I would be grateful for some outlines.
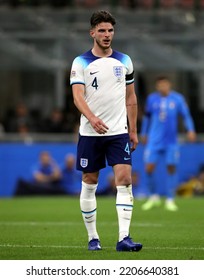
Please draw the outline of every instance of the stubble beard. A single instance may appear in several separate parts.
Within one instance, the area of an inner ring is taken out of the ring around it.
[[[104,51],[105,51],[111,48],[111,40],[109,44],[110,45],[105,46],[107,45],[103,45],[97,40],[96,39],[96,43],[99,48]]]

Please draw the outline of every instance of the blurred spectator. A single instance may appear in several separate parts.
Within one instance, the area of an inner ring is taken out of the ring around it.
[[[106,182],[107,180],[107,184],[104,187],[100,192],[98,191],[97,190],[98,195],[113,195],[115,196],[117,192],[116,191],[115,179],[114,174],[115,173],[111,172],[107,175]]]
[[[178,6],[179,6],[183,9],[188,9],[189,10],[193,9],[195,5],[195,1],[193,0],[179,0],[178,2]]]
[[[39,162],[35,165],[32,171],[33,182],[40,185],[45,186],[55,186],[59,181],[61,177],[61,173],[59,168],[57,164],[54,160],[51,155],[48,151],[42,151],[40,154],[39,158]]]
[[[45,122],[45,126],[44,130],[45,132],[54,133],[61,133],[63,132],[63,128],[64,124],[63,114],[61,110],[57,108],[56,108],[54,109],[53,109],[50,116]]]
[[[204,195],[204,165],[203,163],[200,167],[198,176],[197,180],[198,179],[197,183],[194,189],[194,195]]]
[[[30,132],[35,130],[34,126],[34,122],[31,117],[29,113],[28,109],[26,105],[22,103],[21,103],[16,106],[14,113],[9,115],[5,121],[5,127],[7,132],[11,132],[24,133]]]
[[[39,160],[34,166],[32,169],[31,180],[29,181],[25,181],[24,179],[20,179],[17,184],[16,196],[17,195],[26,195],[30,194],[45,195],[54,194],[52,195],[61,194],[65,194],[64,190],[60,187],[61,172],[57,164],[54,160],[51,155],[48,151],[42,151],[39,156]]]
[[[122,6],[120,7],[125,8],[134,9],[135,8],[137,4],[137,0],[112,0],[111,3],[112,6],[114,7],[118,7]]]
[[[43,118],[41,111],[36,109],[30,111],[25,105],[21,103],[16,106],[15,110],[9,110],[4,118],[4,120],[2,123],[0,122],[2,129],[4,128],[5,132],[19,133],[25,136],[32,132],[58,133],[75,133],[77,127],[79,123],[79,114],[77,110],[77,113],[74,107],[69,106],[65,113],[59,108],[54,108],[46,119]]]
[[[177,195],[186,197],[190,197],[194,195],[196,196],[203,195],[204,195],[204,164],[202,164],[199,169],[198,175],[189,179],[188,181],[183,183],[178,186],[177,191]]]
[[[30,116],[31,118],[34,122],[34,131],[37,132],[43,132],[44,128],[43,116],[42,115],[43,111],[39,109],[33,109],[31,110],[30,111]]]
[[[138,0],[138,8],[144,9],[147,10],[155,8],[154,7],[154,2],[155,4],[154,0]]]
[[[200,9],[204,9],[204,0],[200,0],[198,4],[198,6]]]
[[[74,195],[78,195],[80,193],[81,189],[81,172],[77,171],[75,167],[76,163],[76,159],[74,154],[67,154],[66,156],[63,164],[61,170],[62,177],[61,178],[61,183],[60,183],[62,187],[66,192],[68,194]]]
[[[65,109],[66,107],[64,114],[64,132],[69,133],[75,133],[76,131],[76,125],[80,124],[79,123],[80,118],[80,114],[73,102],[73,99],[69,83],[69,81],[68,80],[67,88],[69,89],[65,97]],[[77,134],[78,136],[78,132],[77,130]]]
[[[76,131],[76,126],[78,125],[79,121],[78,121],[79,119],[78,114],[74,114],[74,112],[70,111],[69,111],[65,114],[63,128],[64,132],[69,133],[75,133]],[[76,117],[77,115],[77,119]]]
[[[160,7],[165,9],[176,8],[177,2],[177,0],[160,0],[159,3],[159,5]]]

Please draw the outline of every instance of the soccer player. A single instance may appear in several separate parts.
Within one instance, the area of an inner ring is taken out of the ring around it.
[[[77,169],[82,171],[82,187],[80,197],[80,205],[84,222],[88,233],[88,250],[101,250],[100,239],[96,227],[96,210],[97,210],[95,193],[97,188],[98,182],[99,171],[106,166],[106,159],[109,165],[113,167],[117,191],[116,206],[118,215],[119,229],[119,239],[116,245],[116,251],[139,251],[142,247],[142,244],[133,242],[129,234],[129,229],[131,221],[133,206],[132,184],[131,177],[131,152],[134,151],[138,143],[136,123],[137,115],[137,102],[134,88],[133,65],[129,56],[120,52],[113,50],[111,45],[114,34],[114,26],[116,22],[113,16],[109,12],[101,10],[92,14],[90,21],[91,26],[90,35],[93,40],[93,48],[81,55],[75,58],[72,65],[71,74],[71,80],[74,102],[76,106],[81,113],[77,154]]]
[[[154,172],[156,164],[159,160],[159,156],[163,153],[165,157],[165,163],[167,167],[167,171],[166,186],[166,196],[165,209],[172,211],[176,211],[178,208],[174,201],[175,195],[175,189],[177,184],[176,169],[179,159],[179,149],[177,141],[177,136],[178,116],[181,115],[184,121],[187,132],[187,137],[190,142],[194,142],[196,138],[194,124],[184,97],[179,93],[171,89],[171,81],[166,77],[159,77],[156,81],[156,91],[149,95],[146,101],[145,110],[145,114],[143,118],[141,129],[141,142],[147,144],[145,148],[144,157],[146,176],[146,184],[150,192],[150,196],[146,203],[142,205],[142,210],[148,210],[161,204],[161,200],[156,190],[156,186],[154,180]]]

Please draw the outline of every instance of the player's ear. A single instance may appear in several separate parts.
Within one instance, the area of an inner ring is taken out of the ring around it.
[[[94,39],[95,38],[95,34],[94,29],[90,29],[90,36]]]

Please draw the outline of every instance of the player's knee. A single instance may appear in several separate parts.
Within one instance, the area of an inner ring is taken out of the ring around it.
[[[131,175],[129,174],[119,174],[116,178],[115,183],[116,181],[116,185],[128,185],[132,183]]]
[[[83,173],[82,178],[83,181],[88,184],[97,184],[98,182],[98,173]]]

